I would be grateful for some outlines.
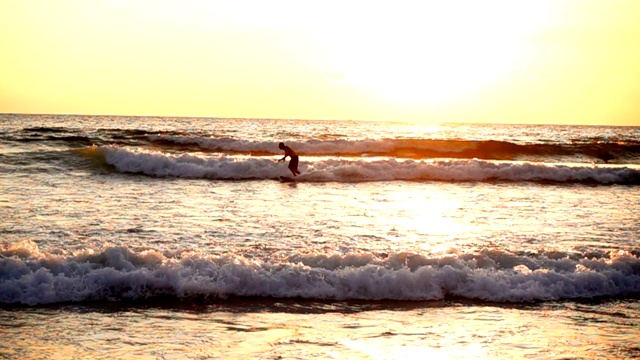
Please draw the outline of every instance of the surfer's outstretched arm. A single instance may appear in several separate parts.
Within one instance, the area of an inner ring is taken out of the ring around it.
[[[285,153],[282,159],[278,160],[281,161],[285,161],[285,160],[287,156],[291,157],[296,154],[294,153],[290,147],[283,145],[285,144],[281,142],[280,144],[279,142],[279,147],[280,149],[285,151]]]

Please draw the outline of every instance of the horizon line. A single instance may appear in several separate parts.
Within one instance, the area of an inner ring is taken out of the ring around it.
[[[297,118],[255,117],[247,117],[239,116],[235,117],[213,116],[166,115],[101,114],[63,113],[33,113],[11,112],[0,112],[0,116],[7,115],[42,116],[69,116],[100,117],[110,117],[163,118],[203,119],[218,119],[241,120],[264,120],[287,121],[320,121],[365,122],[392,123],[412,123],[429,125],[456,124],[498,125],[514,125],[518,126],[522,125],[539,126],[577,126],[600,127],[640,127],[640,124],[636,125],[620,124],[580,124],[558,123],[529,123],[507,122],[450,121],[439,121],[435,120],[431,121],[419,120],[378,120],[356,119],[338,119],[316,118]]]

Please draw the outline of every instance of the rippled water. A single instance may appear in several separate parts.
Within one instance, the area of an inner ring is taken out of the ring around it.
[[[474,125],[426,126],[376,123],[51,116],[3,117],[0,145],[0,334],[0,358],[312,358],[397,359],[416,358],[638,358],[640,274],[640,187],[634,181],[638,167],[633,164],[558,164],[553,160],[538,162],[460,159],[442,164],[402,158],[301,154],[303,174],[296,183],[275,182],[272,175],[287,169],[268,153],[257,156],[239,151],[247,144],[264,147],[283,138],[305,145],[318,140],[324,145],[360,139],[453,139],[545,144],[549,143],[638,141],[637,128]],[[451,180],[415,178],[399,180],[387,174],[414,170],[406,165],[447,170]],[[209,144],[220,137],[231,143],[231,151],[153,142],[164,136]],[[234,176],[246,170],[258,174],[250,179],[223,179],[208,175],[223,167],[232,167]],[[502,178],[466,179],[470,171],[485,172],[499,166]],[[543,179],[549,169],[572,174],[568,181]],[[200,168],[183,170],[195,162]]]
[[[193,246],[202,251],[221,253],[229,251],[248,256],[271,256],[271,252],[324,251],[345,248],[361,251],[369,249],[379,252],[408,251],[436,253],[453,249],[471,251],[493,247],[517,252],[547,250],[627,249],[640,231],[640,223],[637,218],[639,189],[632,187],[588,187],[571,185],[501,184],[468,184],[393,182],[344,184],[340,183],[306,184],[283,184],[272,181],[218,182],[203,180],[182,180],[75,173],[53,176],[45,173],[14,180],[5,188],[3,212],[13,220],[3,226],[4,240],[19,241],[28,233],[29,238],[43,248],[82,249],[89,244],[98,247],[105,244],[143,248],[152,244],[171,249]]]
[[[140,358],[191,359],[214,358],[296,359],[309,358],[346,359],[497,359],[532,358],[556,359],[577,358],[632,358],[640,356],[640,348],[637,344],[640,309],[637,302],[611,302],[600,304],[568,303],[552,303],[536,305],[477,305],[453,302],[419,303],[380,303],[376,304],[257,301],[239,301],[182,307],[178,304],[151,306],[70,306],[32,310],[28,312],[0,310],[0,323],[5,341],[0,346],[2,356],[13,358]]]

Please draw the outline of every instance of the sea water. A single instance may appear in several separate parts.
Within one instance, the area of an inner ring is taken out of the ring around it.
[[[417,124],[380,122],[90,116],[4,115],[0,115],[0,356],[10,358],[347,358],[351,359],[470,358],[639,358],[640,314],[640,131],[639,127],[463,124]],[[293,183],[281,183],[278,176],[291,176],[277,143],[282,141],[300,153],[300,174]]]

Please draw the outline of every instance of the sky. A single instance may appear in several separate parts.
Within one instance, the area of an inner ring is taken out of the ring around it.
[[[312,119],[336,119],[435,122],[534,123],[625,125],[640,125],[640,0],[501,0],[341,1],[236,0],[0,0],[0,113],[87,114]]]

